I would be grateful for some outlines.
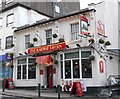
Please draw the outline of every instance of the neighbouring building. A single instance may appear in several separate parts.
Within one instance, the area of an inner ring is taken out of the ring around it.
[[[46,20],[50,18],[51,17],[46,14],[40,13],[32,9],[29,9],[31,8],[24,5],[16,3],[12,4],[12,1],[10,0],[8,3],[8,0],[6,2],[2,2],[0,8],[1,13],[0,14],[0,79],[7,78],[11,78],[12,76],[12,69],[13,65],[12,63],[13,59],[12,56],[14,52],[14,47],[15,43],[14,45],[15,40],[16,40],[14,35],[13,33],[14,29],[18,27],[19,26],[27,25],[32,24],[37,21],[40,20]]]

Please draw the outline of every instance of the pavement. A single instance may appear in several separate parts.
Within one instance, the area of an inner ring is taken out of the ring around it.
[[[0,94],[4,96],[6,95],[12,97],[18,97],[24,99],[49,99],[47,98],[52,99],[58,99],[58,93],[54,92],[50,93],[52,92],[43,92],[41,93],[41,97],[38,97],[38,91],[34,90],[17,89],[11,90],[5,89],[5,90],[3,93],[1,89],[0,90]],[[63,99],[74,99],[72,98],[77,99],[104,99],[102,98],[107,99],[120,99],[120,96],[109,97],[105,97],[104,95],[104,97],[92,96],[86,96],[86,95],[79,97],[76,95],[77,96],[71,95],[70,97],[70,93],[66,92],[61,92],[60,94],[60,98]]]

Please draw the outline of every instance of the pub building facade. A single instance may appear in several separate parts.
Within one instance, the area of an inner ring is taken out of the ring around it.
[[[42,88],[49,88],[51,89],[55,87],[60,84],[63,91],[68,89],[65,88],[66,84],[67,85],[71,86],[72,83],[78,81],[82,83],[84,87],[84,91],[88,91],[90,87],[91,88],[97,88],[105,86],[108,77],[112,74],[118,74],[118,67],[117,63],[118,59],[114,54],[110,53],[102,53],[98,43],[97,42],[98,37],[101,38],[106,39],[102,36],[98,34],[96,30],[96,25],[95,21],[98,19],[92,16],[96,14],[96,13],[94,9],[85,9],[78,12],[77,12],[67,15],[54,18],[37,23],[28,26],[24,26],[17,28],[14,32],[16,39],[15,53],[14,56],[15,56],[14,61],[13,76],[14,82],[15,87],[37,87],[39,82],[40,83],[41,83]],[[110,54],[113,58],[111,61],[109,58]],[[113,70],[113,64],[116,64],[116,68],[115,66]]]

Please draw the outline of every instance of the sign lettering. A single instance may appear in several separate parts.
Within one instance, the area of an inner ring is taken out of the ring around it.
[[[62,43],[54,44],[45,46],[41,46],[33,48],[29,48],[28,50],[28,54],[33,54],[38,53],[47,52],[59,50],[62,50],[66,48],[66,43],[64,42]]]

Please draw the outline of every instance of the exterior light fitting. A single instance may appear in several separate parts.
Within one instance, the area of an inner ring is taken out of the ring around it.
[[[80,44],[76,44],[77,47],[81,47],[81,45]]]
[[[27,55],[29,53],[25,52],[23,52]]]
[[[67,48],[69,48],[69,45],[66,45]]]
[[[24,55],[21,53],[19,53],[19,55]]]

